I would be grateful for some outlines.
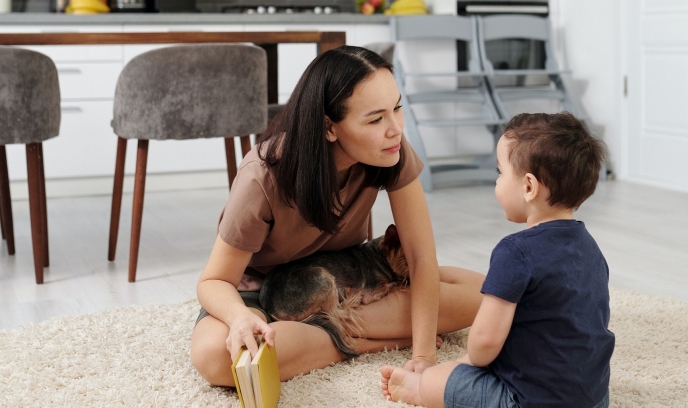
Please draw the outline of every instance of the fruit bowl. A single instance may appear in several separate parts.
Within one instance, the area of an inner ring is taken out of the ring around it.
[[[387,0],[356,0],[356,7],[359,12],[363,14],[369,15],[377,13],[381,13],[385,10],[386,6]]]

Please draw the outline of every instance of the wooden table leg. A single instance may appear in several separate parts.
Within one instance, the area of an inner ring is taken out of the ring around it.
[[[327,33],[322,33],[323,35],[322,41],[318,43],[317,48],[318,55],[322,53],[329,50],[346,44],[346,32],[325,32]]]
[[[268,83],[267,81],[268,89],[268,104],[274,104],[278,103],[278,44],[256,44],[266,51],[267,57]]]

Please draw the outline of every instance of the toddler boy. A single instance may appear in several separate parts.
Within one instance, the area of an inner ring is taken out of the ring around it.
[[[561,407],[596,408],[609,406],[610,359],[616,342],[613,333],[608,330],[609,316],[608,267],[602,253],[582,222],[573,219],[573,213],[595,190],[605,153],[604,144],[590,135],[583,124],[570,113],[555,114],[523,114],[515,116],[507,125],[497,147],[498,178],[494,191],[508,221],[527,224],[527,229],[503,238],[493,251],[487,276],[481,290],[484,297],[468,336],[467,353],[457,360],[431,367],[419,374],[388,366],[382,368],[382,392],[389,399],[430,407]]]

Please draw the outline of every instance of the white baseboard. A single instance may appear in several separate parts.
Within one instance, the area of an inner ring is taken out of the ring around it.
[[[187,190],[217,188],[223,188],[228,189],[228,178],[226,170],[192,172],[147,174],[146,179],[146,192],[153,192]],[[59,179],[46,179],[46,197],[51,198],[112,195],[113,176],[103,176],[101,177],[67,178]],[[28,185],[26,180],[14,180],[9,182],[12,200],[28,200]],[[133,193],[134,175],[125,175],[123,193],[128,194]]]

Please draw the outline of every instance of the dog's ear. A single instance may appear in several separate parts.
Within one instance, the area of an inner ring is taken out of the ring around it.
[[[385,233],[383,241],[384,241],[384,245],[391,249],[395,249],[401,247],[399,236],[395,225],[391,223],[388,227]]]

